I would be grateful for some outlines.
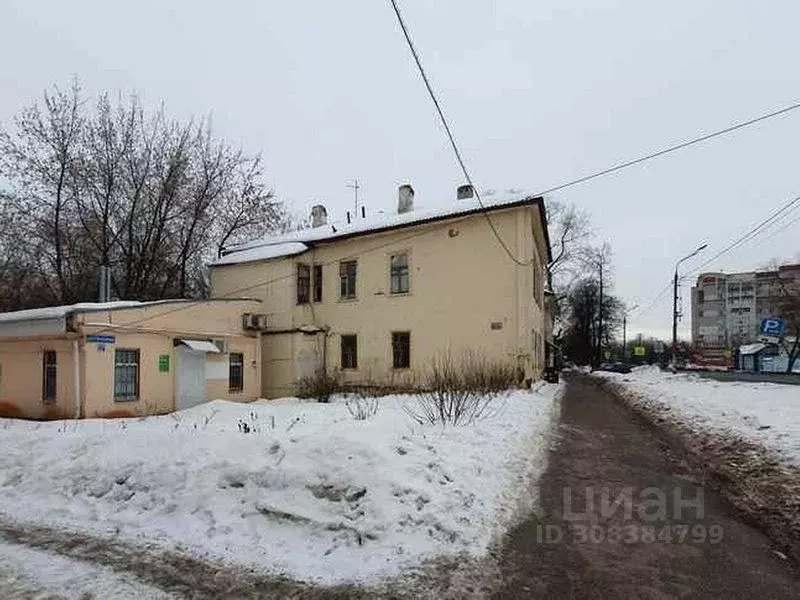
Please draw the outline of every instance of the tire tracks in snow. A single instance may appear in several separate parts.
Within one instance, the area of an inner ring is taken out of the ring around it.
[[[143,583],[180,598],[190,598],[194,600],[225,598],[258,599],[294,599],[327,600],[374,598],[382,595],[370,590],[352,585],[325,587],[295,581],[283,576],[262,574],[251,570],[224,565],[187,554],[148,546],[136,546],[111,538],[66,531],[42,525],[21,524],[0,516],[0,540],[61,555],[70,559],[110,568],[119,573],[130,574]]]

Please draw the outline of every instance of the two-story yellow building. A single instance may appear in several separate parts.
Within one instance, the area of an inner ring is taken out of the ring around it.
[[[459,187],[456,200],[450,207],[420,211],[414,210],[414,191],[408,184],[399,188],[397,214],[367,219],[360,215],[348,215],[347,223],[328,223],[325,207],[318,205],[312,211],[312,228],[234,246],[211,265],[212,298],[247,296],[261,300],[267,317],[262,340],[262,393],[266,398],[293,395],[301,378],[314,376],[323,365],[328,373],[337,373],[349,384],[402,385],[420,381],[436,353],[450,351],[454,357],[465,351],[512,363],[524,379],[538,379],[543,371],[547,326],[545,298],[546,266],[551,258],[544,205],[541,197],[485,198],[481,206],[468,185]]]

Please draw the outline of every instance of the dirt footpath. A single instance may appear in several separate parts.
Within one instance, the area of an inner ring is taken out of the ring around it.
[[[562,416],[547,472],[540,481],[540,511],[510,533],[499,555],[502,581],[495,598],[800,598],[800,577],[790,562],[781,556],[764,534],[739,520],[728,502],[696,481],[681,460],[617,400],[588,377],[570,376],[562,403]]]

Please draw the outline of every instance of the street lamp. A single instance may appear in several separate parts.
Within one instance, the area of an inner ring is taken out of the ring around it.
[[[626,335],[627,317],[629,313],[636,309],[639,305],[637,304],[627,309],[623,309],[623,349],[622,362],[627,364],[627,356]]]
[[[677,308],[678,294],[678,268],[683,262],[695,256],[708,247],[708,244],[703,244],[691,253],[681,259],[676,263],[675,267],[673,285],[673,308],[672,339],[672,349],[671,365],[674,370],[677,364],[677,326],[678,312]]]

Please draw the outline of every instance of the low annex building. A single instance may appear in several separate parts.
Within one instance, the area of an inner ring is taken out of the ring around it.
[[[0,416],[41,419],[148,415],[167,413],[213,399],[249,401],[259,398],[261,389],[261,344],[258,317],[263,311],[260,301],[247,299],[204,300],[170,300],[151,302],[121,301],[101,304],[89,303],[12,312],[0,314]]]
[[[267,321],[262,338],[262,394],[268,398],[295,395],[300,382],[321,372],[337,375],[344,384],[404,386],[419,383],[438,353],[451,352],[454,358],[472,351],[488,359],[513,365],[521,382],[541,378],[552,333],[552,312],[546,297],[548,262],[552,260],[543,198],[522,195],[485,197],[481,204],[470,186],[459,186],[450,206],[425,210],[415,209],[415,191],[407,184],[399,187],[396,214],[368,215],[362,209],[330,224],[325,206],[313,206],[310,228],[230,247],[211,266],[212,297],[221,298],[243,292],[263,300]]]

